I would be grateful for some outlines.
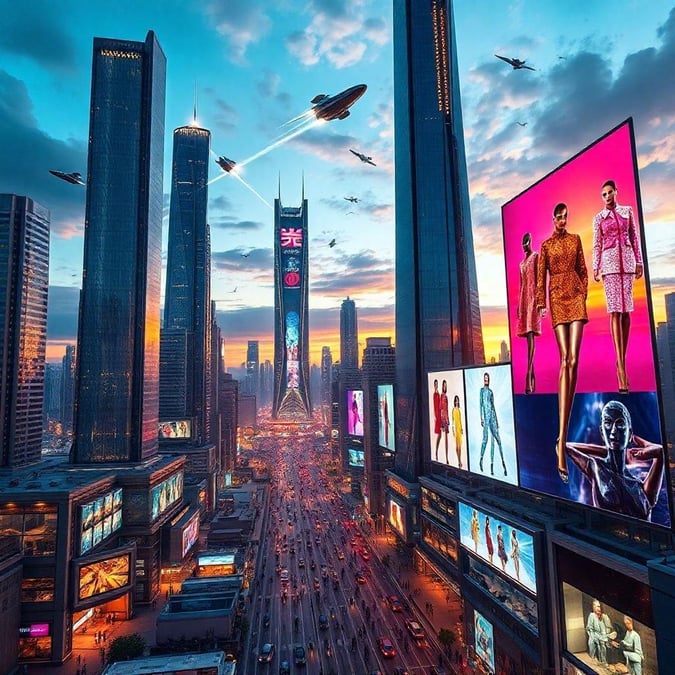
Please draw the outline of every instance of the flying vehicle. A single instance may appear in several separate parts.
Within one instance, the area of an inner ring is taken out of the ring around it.
[[[49,173],[56,177],[61,179],[72,184],[85,185],[85,183],[82,179],[81,174],[78,172],[68,173],[56,170],[49,170]]]
[[[349,109],[365,92],[368,86],[364,84],[360,84],[349,88],[333,96],[322,94],[316,95],[311,101],[313,105],[312,111],[317,119],[322,119],[328,121],[336,119],[344,119],[350,115]]]
[[[328,244],[330,248],[334,248],[332,247],[336,246],[336,239],[332,239]]]
[[[495,54],[495,57],[511,65],[513,69],[528,69],[533,71],[537,69],[530,66],[526,65],[526,60],[521,60],[517,58],[510,58],[498,55]]]
[[[344,197],[344,199],[352,203],[357,203],[359,202],[359,198],[354,196],[347,196],[349,197]]]
[[[359,158],[362,162],[370,164],[374,166],[376,166],[376,164],[372,161],[372,157],[366,155],[362,153],[356,151],[350,148],[350,152]]]
[[[518,125],[522,127],[523,127],[527,126],[528,122],[517,122]]]
[[[250,256],[250,252],[248,253],[240,253],[241,257],[248,258]]]
[[[216,162],[224,171],[228,173],[232,172],[236,165],[236,162],[224,156],[219,156]]]

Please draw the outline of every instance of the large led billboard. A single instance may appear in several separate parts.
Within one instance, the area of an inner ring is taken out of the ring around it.
[[[181,539],[182,557],[186,555],[190,549],[199,538],[200,523],[199,518],[199,512],[197,512],[189,521],[183,530]]]
[[[155,520],[161,515],[173,504],[178,500],[182,498],[183,492],[183,472],[178,472],[154,487],[152,489],[152,519]]]
[[[462,502],[458,502],[459,508],[460,543],[466,549],[533,593],[537,593],[534,543],[532,536],[492,515],[487,514]]]
[[[388,502],[389,506],[388,520],[390,525],[403,537],[405,538],[406,534],[405,521],[404,515],[405,511],[404,507],[392,498],[389,498]]]
[[[503,206],[502,210],[519,468],[521,486],[667,527],[671,522],[668,493],[663,480],[665,461],[657,386],[653,317],[650,303],[632,124],[629,119]]]
[[[493,626],[484,616],[474,609],[474,632],[475,642],[474,646],[475,652],[487,668],[489,673],[495,673],[494,646]]]
[[[80,533],[79,554],[83,555],[110,536],[122,526],[122,488],[119,488],[80,506]]]
[[[394,412],[394,408],[393,385],[389,384],[377,385],[378,409],[378,444],[382,447],[394,453],[395,451]]]
[[[514,425],[511,371],[509,364],[502,364],[464,370],[469,460],[470,472],[515,485],[518,483],[515,430]]]
[[[347,434],[355,436],[363,436],[363,390],[347,390],[346,402],[347,412]]]
[[[130,567],[131,553],[127,553],[79,566],[77,577],[78,581],[78,599],[81,600],[120,589],[130,584]]]
[[[466,399],[465,395],[463,370],[458,370],[432,372],[428,374],[428,393],[430,456],[432,461],[437,462],[465,470],[469,468],[467,445]]]
[[[363,468],[365,467],[365,454],[364,450],[350,448],[348,451],[348,463],[350,467]]]
[[[163,440],[168,439],[187,439],[191,438],[191,420],[187,419],[182,419],[180,420],[176,420],[164,421],[159,423],[159,438]]]

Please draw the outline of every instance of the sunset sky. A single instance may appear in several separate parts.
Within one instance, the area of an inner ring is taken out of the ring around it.
[[[244,361],[246,341],[259,339],[262,359],[273,359],[272,203],[280,186],[283,206],[300,204],[303,177],[309,206],[311,362],[318,362],[323,344],[339,356],[339,306],[348,295],[357,302],[360,337],[394,335],[394,213],[392,21],[391,3],[380,0],[279,0],[211,0],[198,3],[181,0],[121,0],[113,4],[65,0],[61,2],[0,0],[3,28],[0,39],[0,191],[28,195],[51,210],[52,234],[47,358],[57,361],[76,338],[78,293],[81,286],[85,189],[53,179],[48,169],[86,172],[92,40],[96,36],[142,41],[150,28],[155,31],[167,59],[164,193],[168,205],[173,129],[191,121],[196,81],[199,123],[212,131],[212,152],[240,161],[260,152],[289,130],[284,123],[306,111],[316,93],[334,94],[354,84],[367,83],[368,90],[347,119],[320,125],[248,163],[242,177],[252,189],[228,175],[209,187],[209,219],[212,230],[213,293],[226,342],[226,364],[232,368]],[[508,340],[501,206],[630,115],[634,119],[647,249],[656,319],[664,320],[663,294],[675,289],[672,185],[675,178],[675,11],[671,2],[622,0],[610,4],[548,0],[456,0],[455,17],[475,244],[486,353],[497,356],[501,339]],[[523,58],[537,70],[513,70],[493,55]],[[348,148],[371,154],[376,167],[361,163]],[[354,194],[361,201],[354,205],[343,198]],[[213,162],[211,179],[221,171]]]

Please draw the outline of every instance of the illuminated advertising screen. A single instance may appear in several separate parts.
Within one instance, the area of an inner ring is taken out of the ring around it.
[[[533,593],[537,593],[534,546],[533,537],[492,515],[486,514],[471,506],[458,501],[459,508],[460,542],[463,547]]]
[[[463,370],[446,371],[432,372],[428,374],[428,400],[430,453],[431,461],[436,462],[468,471],[466,404]]]
[[[503,206],[502,211],[520,482],[521,486],[667,527],[671,524],[668,496],[663,479],[665,461],[657,388],[653,317],[651,309],[632,124],[629,119]],[[561,354],[573,351],[569,364],[561,377]],[[528,348],[534,349],[533,367],[528,371]],[[570,409],[561,420],[558,409]],[[576,381],[575,391],[568,383]]]
[[[556,555],[563,607],[563,641],[569,662],[580,662],[586,672],[604,674],[610,672],[655,675],[660,672],[657,661],[656,640],[653,624],[651,604],[651,592],[649,586],[616,570],[580,556],[570,551],[557,546]]]
[[[394,413],[394,408],[393,385],[389,384],[377,385],[378,407],[378,442],[380,446],[392,452],[395,452]]]
[[[475,642],[474,646],[476,654],[487,668],[489,673],[495,673],[494,652],[494,644],[493,627],[491,623],[481,615],[478,611],[474,610],[474,630]]]
[[[191,438],[191,420],[187,419],[183,419],[181,420],[176,420],[164,421],[159,423],[159,438],[163,440],[168,439],[187,439]]]
[[[78,599],[82,600],[122,588],[130,584],[130,552],[124,554],[80,566],[78,572]]]
[[[348,449],[348,463],[350,467],[365,468],[365,453],[363,450],[355,449]]]
[[[46,637],[50,635],[50,623],[36,623],[20,626],[19,629],[19,635],[23,637]]]
[[[388,516],[389,524],[405,538],[406,534],[405,524],[404,507],[394,500],[390,498],[389,501],[389,509]]]
[[[153,520],[157,518],[162,514],[173,504],[183,497],[183,472],[179,472],[152,488],[152,516]]]
[[[122,489],[119,488],[80,506],[80,539],[79,554],[83,555],[113,534],[122,524]]]
[[[347,398],[346,402],[347,408],[347,434],[355,436],[363,436],[363,390],[347,390]]]
[[[182,556],[184,557],[197,540],[199,537],[199,513],[197,512],[185,527],[182,533]]]
[[[285,335],[286,357],[287,381],[286,385],[288,389],[297,389],[299,386],[299,375],[300,371],[299,358],[299,315],[294,310],[286,313],[286,328]]]
[[[197,577],[203,577],[222,576],[235,574],[236,570],[235,565],[235,558],[233,554],[221,554],[217,555],[213,555],[199,556],[197,564]]]
[[[471,472],[517,486],[518,479],[512,392],[511,367],[507,364],[468,369],[464,371],[469,459],[469,468]]]

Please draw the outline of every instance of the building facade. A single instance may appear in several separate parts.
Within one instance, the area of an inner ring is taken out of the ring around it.
[[[3,338],[0,349],[0,467],[17,467],[37,462],[41,459],[42,426],[45,380],[45,364],[49,270],[49,236],[50,216],[49,211],[28,197],[0,193],[0,276],[2,283],[0,294],[0,324]]]
[[[358,369],[358,358],[359,354],[358,343],[358,327],[357,312],[355,301],[348,297],[341,303],[340,316],[340,357],[342,369]]]
[[[64,432],[72,432],[73,424],[74,389],[75,383],[76,349],[74,345],[67,345],[65,354],[62,360],[61,387],[60,388],[60,420],[62,424]]]
[[[246,374],[243,388],[243,393],[259,397],[260,370],[259,347],[259,342],[257,341],[248,341],[246,361]]]

